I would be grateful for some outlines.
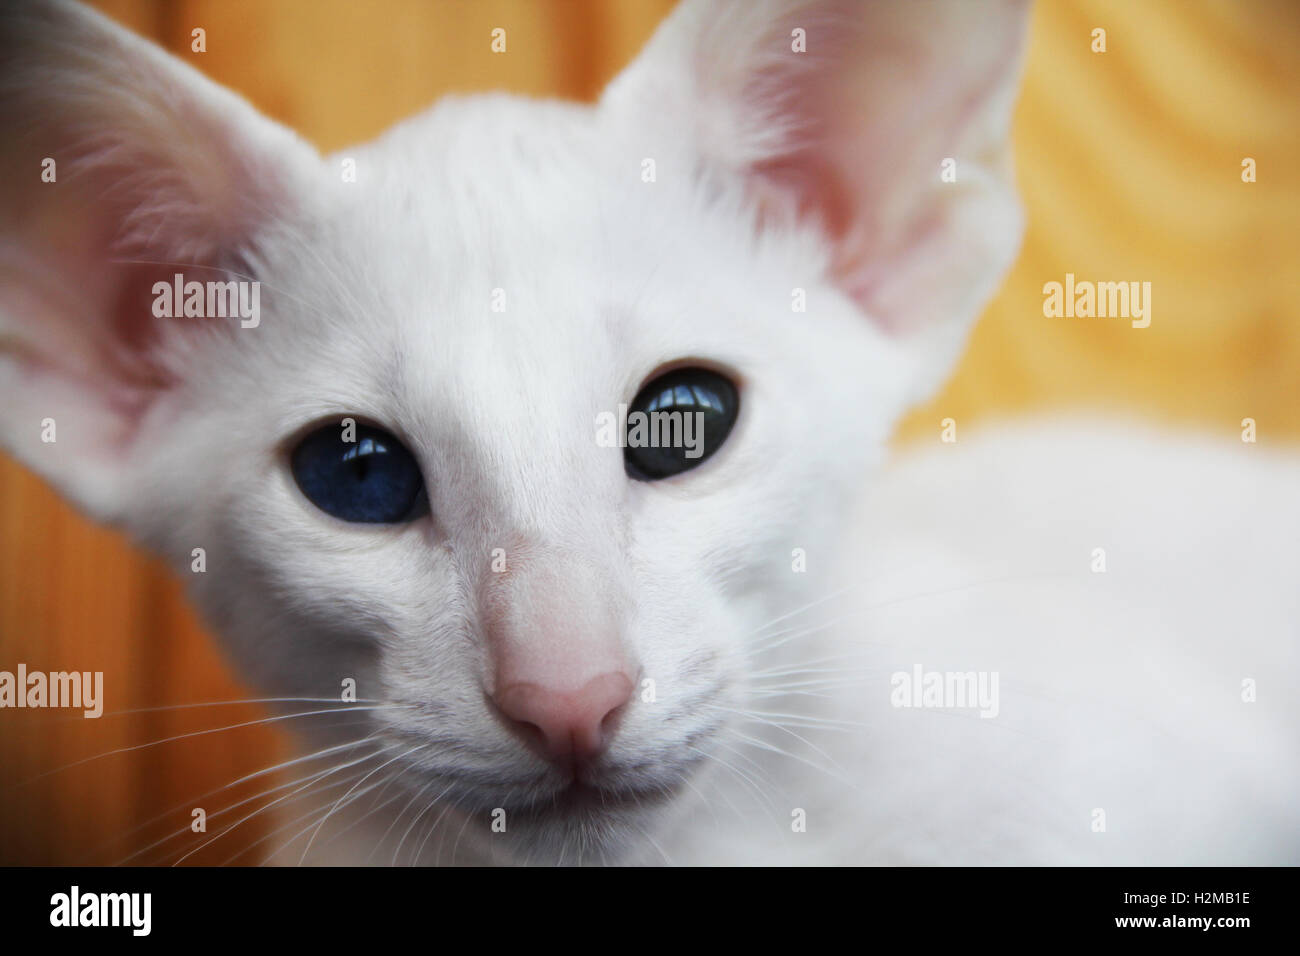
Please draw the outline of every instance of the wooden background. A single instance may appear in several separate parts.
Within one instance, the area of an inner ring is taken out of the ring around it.
[[[939,398],[904,424],[907,438],[933,439],[944,416],[963,424],[1013,412],[1083,405],[1184,423],[1237,439],[1242,417],[1256,418],[1262,445],[1300,440],[1300,5],[1262,0],[1044,0],[1035,12],[1027,80],[1016,123],[1019,176],[1031,219],[1024,254],[981,325],[954,380]],[[206,801],[194,798],[284,758],[284,742],[268,726],[215,730],[260,717],[257,706],[139,710],[253,696],[230,675],[168,574],[117,536],[84,522],[20,466],[0,459],[0,669],[103,670],[107,689],[106,717],[91,722],[56,711],[0,711],[0,863],[169,862],[196,845],[188,835],[141,854],[150,843],[187,826],[192,805],[214,810],[267,788],[267,781],[234,788]],[[97,0],[95,5],[248,98],[328,151],[368,138],[448,91],[500,90],[589,100],[633,54],[671,5],[671,0],[371,0]],[[1143,331],[1116,320],[1044,319],[1041,286],[1069,271],[1082,278],[1153,282],[1153,322]],[[256,817],[186,862],[257,861],[267,831]],[[509,53],[489,53],[490,30],[508,30]],[[1248,155],[1258,163],[1258,183],[1242,184],[1239,164]],[[190,53],[190,29],[207,30],[207,53]],[[1090,52],[1090,32],[1106,28],[1108,52]],[[214,732],[126,752],[119,750],[202,730]]]

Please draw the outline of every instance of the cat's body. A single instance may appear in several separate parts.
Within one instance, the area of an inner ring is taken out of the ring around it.
[[[799,2],[684,4],[594,108],[477,97],[444,103],[366,147],[326,159],[240,101],[103,20],[61,0],[6,8],[0,27],[4,148],[3,443],[97,518],[118,523],[173,562],[244,676],[273,695],[333,699],[355,687],[357,705],[304,721],[304,753],[322,752],[321,773],[273,807],[287,815],[266,844],[276,862],[994,862],[1294,860],[1295,611],[1295,466],[1254,448],[1100,437],[1063,425],[983,443],[972,434],[872,483],[896,419],[943,380],[980,308],[1015,255],[1022,228],[1005,150],[1024,26],[1024,4]],[[660,393],[715,422],[705,459],[665,461],[600,441],[600,417]],[[257,321],[161,315],[149,296],[176,273],[262,284]],[[989,712],[896,706],[894,675],[918,670],[996,677],[999,697]],[[1193,515],[1161,508],[1184,486]],[[42,158],[58,160],[58,180],[41,181]]]

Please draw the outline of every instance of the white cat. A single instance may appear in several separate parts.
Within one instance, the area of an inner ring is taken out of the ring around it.
[[[967,435],[880,468],[895,421],[942,382],[1021,241],[1006,144],[1026,20],[1025,3],[684,2],[594,108],[489,96],[447,100],[369,145],[326,159],[238,99],[101,17],[62,0],[6,6],[0,26],[3,128],[3,445],[95,517],[120,525],[173,562],[244,676],[274,695],[335,699],[353,681],[361,703],[297,720],[314,773],[287,796],[269,849],[275,862],[848,863],[1299,862],[1297,461],[1260,448],[1063,421]],[[702,416],[703,453],[598,441],[598,422],[620,408]],[[257,318],[159,315],[159,298],[179,273],[185,282],[260,283]]]

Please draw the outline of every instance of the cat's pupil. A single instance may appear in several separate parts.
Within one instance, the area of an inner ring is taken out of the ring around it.
[[[422,513],[424,487],[419,466],[409,451],[392,435],[374,426],[357,426],[355,436],[346,436],[339,424],[330,424],[307,435],[291,454],[291,470],[305,497],[324,512],[346,521],[361,523],[393,523],[411,520]]]
[[[627,474],[637,480],[651,481],[682,473],[703,463],[725,442],[735,422],[739,408],[738,393],[733,383],[721,374],[703,368],[687,367],[672,371],[647,382],[629,405],[624,457]]]
[[[373,438],[367,438],[355,444],[344,456],[346,460],[351,462],[354,476],[358,482],[364,482],[369,472],[370,457],[376,454],[384,454],[388,450],[381,444],[377,444]]]

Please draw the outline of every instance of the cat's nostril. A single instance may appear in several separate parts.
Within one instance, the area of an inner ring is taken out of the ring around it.
[[[615,672],[596,677],[577,690],[560,692],[536,683],[514,683],[500,689],[495,695],[495,703],[516,732],[550,760],[567,765],[592,760],[606,748],[616,729],[619,718],[632,695],[633,683],[626,674]]]

